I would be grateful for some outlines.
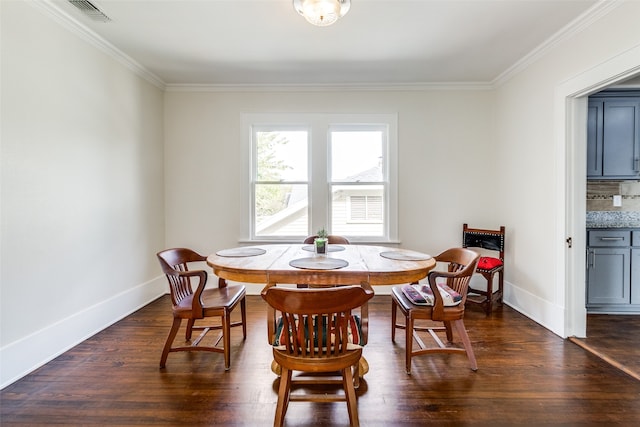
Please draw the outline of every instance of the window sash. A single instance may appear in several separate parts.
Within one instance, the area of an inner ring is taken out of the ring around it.
[[[384,201],[380,232],[373,235],[366,233],[346,236],[355,242],[397,242],[397,116],[392,114],[271,114],[251,113],[242,115],[243,139],[252,143],[243,143],[244,170],[246,195],[241,221],[241,235],[240,242],[283,241],[297,242],[301,240],[302,235],[313,234],[320,228],[324,228],[333,233],[331,219],[334,202],[332,195],[333,186],[339,185],[365,188],[370,185],[380,186],[382,190],[381,195]],[[331,131],[343,132],[353,130],[382,130],[383,140],[383,177],[381,182],[352,182],[331,179]],[[258,180],[256,167],[255,132],[269,130],[304,130],[308,132],[307,170],[307,180],[292,179],[272,180]],[[307,186],[307,217],[306,230],[298,229],[294,232],[280,235],[265,235],[256,225],[255,197],[256,189],[264,185],[283,186],[288,185]]]

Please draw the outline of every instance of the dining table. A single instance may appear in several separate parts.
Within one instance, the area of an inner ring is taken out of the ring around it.
[[[238,282],[264,284],[265,288],[280,285],[312,286],[310,287],[354,285],[369,286],[392,285],[416,282],[426,277],[437,264],[432,256],[418,251],[374,245],[356,244],[329,244],[324,254],[316,253],[314,245],[279,243],[228,248],[220,250],[208,256],[206,262],[220,279]],[[268,338],[272,338],[275,328],[275,312],[269,307],[268,312]],[[368,310],[365,304],[361,309],[363,335],[366,342],[368,323]],[[369,367],[361,367],[360,372],[361,377],[367,372]]]
[[[208,256],[207,263],[213,270],[214,274],[222,279],[247,283],[257,283],[273,286],[278,284],[343,285],[359,284],[364,282],[372,286],[381,285],[390,285],[415,282],[426,277],[429,271],[435,267],[435,260],[430,255],[411,250],[372,245],[354,244],[329,244],[325,254],[316,254],[313,245],[276,243],[251,246],[244,246],[220,250]]]

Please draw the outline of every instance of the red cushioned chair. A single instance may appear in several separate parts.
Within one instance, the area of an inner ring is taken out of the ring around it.
[[[499,230],[471,228],[465,223],[463,226],[463,248],[481,248],[483,252],[478,262],[476,272],[482,275],[487,281],[486,291],[469,287],[467,302],[481,305],[489,316],[492,312],[494,299],[498,302],[502,302],[504,279],[504,257],[505,227],[501,226]],[[498,288],[495,293],[493,287],[494,281],[494,276],[498,274]],[[486,256],[485,251],[491,251],[496,256]]]

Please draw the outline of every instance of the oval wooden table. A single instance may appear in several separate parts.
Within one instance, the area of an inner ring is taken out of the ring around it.
[[[264,283],[266,288],[280,284],[302,284],[322,286],[357,285],[391,285],[415,282],[426,277],[429,271],[435,267],[436,261],[429,255],[413,251],[380,246],[362,245],[328,245],[328,252],[324,255],[314,254],[313,245],[295,244],[267,244],[226,249],[211,255],[207,258],[207,263],[218,277],[227,280],[248,283]],[[361,310],[362,321],[362,332],[366,342],[368,335],[368,308],[364,305]],[[270,340],[275,331],[275,312],[269,307],[268,320],[268,336]],[[361,377],[367,372],[366,360],[362,360],[365,365],[360,368]]]
[[[223,250],[209,256],[207,262],[217,276],[227,280],[249,283],[263,283],[270,287],[276,284],[293,284],[300,283],[324,285],[344,285],[357,284],[365,282],[373,286],[380,285],[390,285],[413,282],[424,278],[435,265],[434,259],[428,255],[408,250],[366,245],[329,245],[327,255],[317,256],[312,249],[312,245],[294,244],[267,244],[263,245],[240,247]],[[345,260],[349,265],[338,268],[326,268],[321,265],[323,259]],[[289,262],[309,258],[310,267],[302,268],[292,266]],[[318,260],[317,268],[313,268],[313,260]]]

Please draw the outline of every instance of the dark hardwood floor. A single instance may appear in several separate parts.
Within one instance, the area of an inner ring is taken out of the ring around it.
[[[508,307],[499,307],[490,318],[472,307],[467,312],[465,322],[475,349],[479,370],[472,373],[464,356],[452,354],[415,357],[412,376],[405,375],[403,331],[395,345],[390,342],[390,300],[388,296],[375,296],[370,306],[370,339],[364,353],[371,368],[358,389],[360,422],[363,426],[462,425],[637,425],[640,421],[640,382],[569,341],[562,339]],[[225,371],[222,354],[207,353],[171,353],[165,370],[158,369],[161,348],[171,323],[169,299],[165,296],[89,339],[0,392],[0,422],[1,426],[76,425],[134,426],[139,425],[172,426],[185,425],[272,426],[275,408],[277,380],[270,370],[271,351],[266,338],[265,305],[258,296],[248,296],[249,336],[243,343],[240,330],[232,331],[232,363],[230,371]],[[293,403],[289,405],[286,421],[287,426],[320,426],[349,425],[345,403]]]
[[[572,341],[605,360],[640,381],[640,315],[622,315],[588,314],[587,319],[587,338],[578,339],[572,337]]]

